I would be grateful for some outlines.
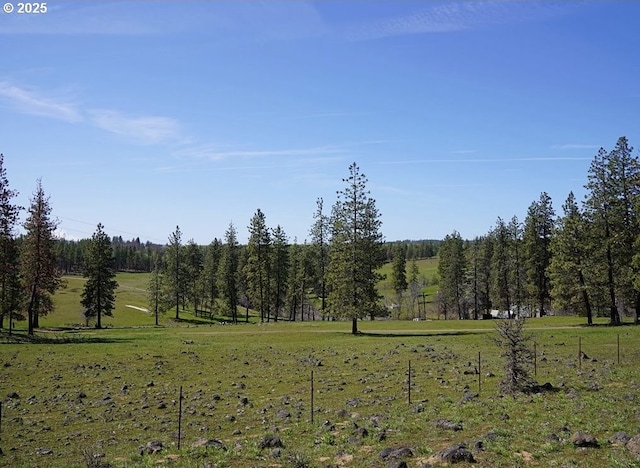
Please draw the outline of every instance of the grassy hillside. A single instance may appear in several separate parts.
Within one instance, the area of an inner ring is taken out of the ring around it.
[[[420,281],[421,289],[420,294],[424,293],[427,294],[426,298],[427,316],[434,316],[434,307],[432,303],[434,296],[438,289],[437,280],[438,258],[420,259],[416,261],[420,274]],[[392,283],[392,263],[387,263],[382,267],[380,271],[386,277],[378,285],[379,291],[384,297],[385,303],[389,305],[396,302],[396,295]],[[410,291],[406,290],[403,295],[404,299],[403,318],[412,318],[419,315],[419,310],[412,311],[410,308]],[[410,280],[411,261],[407,261],[407,281]],[[421,303],[424,299],[420,298]]]
[[[119,285],[116,294],[116,306],[112,317],[103,317],[103,326],[110,327],[147,326],[154,325],[155,321],[153,314],[139,310],[148,306],[146,292],[150,277],[148,273],[121,273],[117,274],[116,279]],[[80,297],[85,280],[82,276],[65,276],[66,288],[58,291],[54,296],[55,310],[51,315],[41,318],[40,323],[42,327],[61,327],[80,326],[84,324],[83,310],[80,304]],[[433,310],[431,302],[437,289],[434,279],[437,275],[438,258],[417,260],[420,273],[421,283],[427,285],[421,287],[421,293],[426,293],[427,311]],[[381,271],[386,277],[379,285],[379,291],[384,297],[385,303],[390,304],[395,303],[395,293],[392,288],[391,263],[383,265]],[[418,314],[409,310],[409,290],[404,295],[406,303],[404,318],[411,318]],[[170,323],[174,314],[170,312],[160,316],[160,323],[166,325]],[[185,319],[198,320],[186,310],[183,315]],[[16,322],[17,329],[26,329],[26,322]],[[410,269],[410,262],[406,267]]]

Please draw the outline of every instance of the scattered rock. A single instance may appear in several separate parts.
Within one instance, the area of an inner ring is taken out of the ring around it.
[[[284,409],[281,409],[276,412],[277,417],[278,417],[285,420],[290,418],[291,416],[290,412]]]
[[[441,451],[436,454],[435,458],[441,461],[448,463],[459,463],[459,462],[476,463],[472,453],[467,449],[465,444],[461,443],[448,448]]]
[[[38,448],[36,448],[36,453],[40,455],[52,455],[53,453],[52,449],[41,447]]]
[[[12,399],[20,399],[20,397],[17,392],[10,392],[7,396],[7,398]]]
[[[267,448],[280,448],[284,447],[284,446],[279,436],[272,435],[268,436],[264,436],[259,442],[258,446],[260,450]]]
[[[146,446],[140,446],[139,449],[139,455],[143,456],[143,455],[147,454],[152,455],[162,451],[163,447],[163,446],[162,442],[156,441],[151,441],[146,444]]]
[[[221,450],[226,451],[227,449],[224,443],[218,439],[214,439],[198,438],[192,445],[193,448],[198,448],[202,447],[206,449],[210,449]]]
[[[419,404],[412,407],[411,411],[414,413],[421,413],[425,411],[425,406],[423,403],[419,403]]]
[[[359,405],[360,401],[358,398],[354,398],[346,401],[347,406],[356,407]]]
[[[632,455],[637,457],[640,456],[640,434],[633,437],[626,443],[626,447],[627,449]]]
[[[552,433],[547,436],[546,440],[553,443],[560,443],[561,441],[560,437],[554,433]]]
[[[465,392],[459,403],[460,404],[464,404],[475,399],[479,397],[479,394],[475,392],[467,392],[469,391]]]
[[[366,428],[362,427],[355,428],[354,435],[364,438],[368,436],[368,431]]]
[[[408,468],[406,461],[402,460],[395,460],[393,461],[392,461],[387,464],[387,468]]]
[[[579,447],[598,447],[599,445],[595,437],[589,434],[587,434],[581,431],[578,431],[572,435],[571,440],[574,446]]]
[[[631,439],[631,437],[625,432],[617,432],[609,439],[609,443],[619,445],[626,445]]]
[[[413,457],[413,451],[408,447],[396,447],[392,448],[390,447],[383,449],[378,456],[384,460],[397,459]]]
[[[447,430],[459,431],[463,430],[463,427],[461,423],[457,423],[447,419],[440,419],[436,420],[436,427]]]
[[[321,426],[322,429],[329,432],[335,430],[335,424],[331,423],[329,420],[325,420]]]

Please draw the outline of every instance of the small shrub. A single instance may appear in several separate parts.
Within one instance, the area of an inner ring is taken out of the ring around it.
[[[502,350],[501,357],[505,359],[504,366],[504,376],[500,383],[500,389],[502,394],[509,395],[520,392],[526,392],[530,390],[535,386],[535,382],[531,377],[531,365],[533,353],[529,345],[532,336],[524,333],[525,318],[516,318],[511,319],[500,320],[496,322],[496,329],[497,335],[493,340],[496,345]]]

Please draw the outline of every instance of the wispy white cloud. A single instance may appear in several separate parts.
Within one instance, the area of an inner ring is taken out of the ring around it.
[[[101,109],[89,111],[91,121],[95,126],[112,133],[146,144],[156,144],[166,142],[178,138],[180,134],[180,127],[177,121],[171,118],[154,116],[134,117],[126,116],[114,110]]]
[[[508,2],[496,0],[488,1],[454,1],[434,3],[425,9],[418,1],[419,8],[407,13],[362,23],[348,27],[345,33],[348,39],[355,40],[369,40],[402,35],[436,33],[447,33],[496,24],[509,23],[555,16],[565,11],[566,5],[554,2],[531,1],[523,2]]]
[[[47,96],[43,92],[18,86],[3,80],[0,84],[0,104],[4,103],[19,113],[66,121],[72,123],[88,123],[109,132],[142,144],[156,144],[176,140],[181,137],[181,131],[179,123],[175,119],[159,116],[148,116],[136,117],[126,116],[118,111],[110,109],[101,109],[85,110],[68,98]]]
[[[202,145],[177,151],[175,155],[179,157],[201,159],[214,161],[238,158],[261,158],[265,157],[298,156],[331,155],[345,152],[345,148],[338,146],[330,145],[311,147],[291,148],[252,150],[243,149],[237,150],[219,149],[218,147],[209,145]]]
[[[79,122],[83,120],[82,114],[78,108],[71,100],[63,98],[55,98],[45,97],[35,91],[13,85],[7,82],[0,82],[0,100],[5,102],[19,112],[26,114],[62,120],[70,122]]]

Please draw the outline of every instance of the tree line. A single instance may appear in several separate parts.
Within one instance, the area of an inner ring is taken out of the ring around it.
[[[19,193],[10,188],[4,166],[4,156],[0,153],[0,330],[7,319],[10,335],[13,330],[15,320],[28,320],[28,334],[32,335],[39,326],[39,318],[47,315],[54,310],[53,295],[58,289],[65,287],[65,282],[62,277],[64,271],[59,266],[59,251],[61,243],[57,241],[55,234],[58,224],[52,217],[50,199],[45,193],[40,179],[38,179],[28,207],[26,220],[22,224],[25,233],[19,236],[16,231],[20,214],[25,208],[15,204],[14,199]],[[84,314],[87,320],[97,316],[97,326],[101,327],[101,314],[109,315],[113,309],[115,298],[114,292],[116,287],[113,250],[110,241],[99,224],[96,233],[86,244],[83,272],[87,279],[83,289],[81,302],[85,309]]]
[[[170,234],[166,248],[153,254],[153,266],[149,286],[149,305],[158,320],[158,314],[172,309],[175,313],[175,319],[179,321],[181,311],[187,310],[204,317],[227,317],[233,323],[243,320],[248,321],[250,308],[258,314],[261,322],[277,321],[350,319],[352,323],[352,332],[357,334],[357,320],[385,315],[376,286],[380,278],[378,271],[386,256],[381,228],[381,219],[374,200],[366,189],[367,179],[354,162],[349,168],[349,176],[343,180],[345,188],[338,192],[338,197],[329,214],[321,197],[317,199],[312,225],[309,230],[310,240],[299,243],[297,239],[291,240],[281,225],[269,228],[265,213],[258,208],[247,226],[249,238],[246,246],[239,246],[237,228],[231,221],[223,239],[214,239],[208,246],[199,246],[191,239],[185,243],[179,226]]]
[[[440,314],[466,319],[479,317],[497,310],[509,315],[543,316],[552,312],[584,316],[591,325],[595,316],[608,316],[611,324],[620,324],[623,316],[634,315],[636,324],[640,319],[640,163],[626,137],[620,137],[610,152],[601,147],[590,164],[585,198],[580,204],[571,191],[562,205],[562,213],[557,215],[549,195],[545,191],[529,207],[523,223],[514,215],[509,221],[499,217],[489,232],[472,240],[465,240],[455,231],[443,239],[439,252],[439,290],[435,300]]]

